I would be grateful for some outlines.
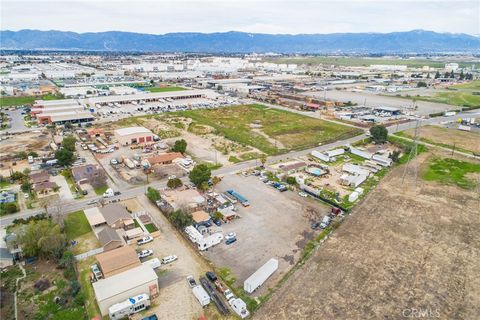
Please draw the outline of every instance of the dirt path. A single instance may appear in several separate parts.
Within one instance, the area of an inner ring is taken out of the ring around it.
[[[437,319],[476,319],[480,313],[480,245],[480,218],[478,214],[479,198],[476,192],[419,180],[416,188],[411,177],[402,185],[403,166],[394,169],[370,195],[352,213],[346,220],[322,246],[318,248],[310,260],[289,279],[256,314],[255,319],[407,319],[414,309],[435,314]],[[425,160],[426,156],[422,155],[419,160]]]

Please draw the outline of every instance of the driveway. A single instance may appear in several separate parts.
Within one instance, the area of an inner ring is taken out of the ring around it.
[[[59,191],[59,195],[62,200],[72,200],[75,198],[72,194],[68,184],[64,177],[62,175],[58,175],[56,176],[52,176],[50,177],[51,181],[56,183],[60,188]]]
[[[206,264],[190,245],[169,223],[157,207],[153,206],[143,194],[136,199],[146,212],[147,211],[151,214],[152,220],[157,226],[161,234],[152,242],[137,248],[138,249],[153,249],[154,253],[153,258],[162,258],[169,255],[176,255],[179,259],[169,264],[161,266],[157,271],[159,278],[159,295],[154,304],[146,314],[156,314],[159,319],[197,319],[204,311],[192,293],[186,281],[187,276],[192,275],[197,279],[204,273],[209,270]],[[132,319],[140,319],[145,315],[135,315]]]

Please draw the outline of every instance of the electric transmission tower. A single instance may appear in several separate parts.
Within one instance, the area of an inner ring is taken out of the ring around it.
[[[410,167],[413,169],[415,185],[416,185],[417,181],[418,173],[418,165],[414,160],[413,164],[412,161],[418,154],[418,139],[420,124],[419,120],[417,120],[416,123],[413,142],[413,145],[410,150],[406,166],[405,167],[404,172],[402,178],[402,183],[403,185],[406,176]]]

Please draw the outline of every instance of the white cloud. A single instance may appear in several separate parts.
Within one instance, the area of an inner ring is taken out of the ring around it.
[[[192,0],[188,1],[170,0],[155,1],[151,0],[124,1],[110,0],[97,1],[89,0],[78,1],[68,0],[61,1],[25,0],[1,0],[1,29],[17,30],[24,29],[57,30],[84,32],[94,32],[115,30],[161,34],[171,32],[208,32],[239,31],[269,33],[290,33],[380,32],[405,31],[415,29],[421,29],[445,32],[480,34],[480,1],[461,1],[385,0],[381,1],[359,0],[322,1],[308,0],[256,0]]]

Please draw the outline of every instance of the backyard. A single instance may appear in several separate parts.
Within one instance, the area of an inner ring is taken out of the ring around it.
[[[269,155],[284,153],[293,150],[299,150],[351,137],[361,133],[360,130],[296,114],[286,111],[271,109],[261,105],[254,104],[252,105],[242,105],[219,109],[184,111],[162,116],[166,118],[181,117],[191,118],[193,122],[189,127],[206,126],[214,128],[215,134],[220,135],[239,144],[253,147]]]

